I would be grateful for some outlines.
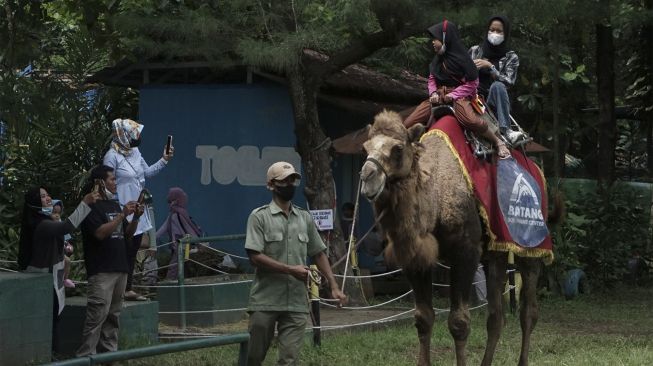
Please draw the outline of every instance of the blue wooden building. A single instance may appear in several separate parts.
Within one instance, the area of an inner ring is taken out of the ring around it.
[[[189,212],[208,235],[244,234],[248,215],[253,209],[270,201],[270,193],[265,188],[265,172],[271,163],[281,160],[290,162],[301,170],[301,160],[294,147],[295,139],[291,101],[283,78],[247,67],[238,67],[227,70],[214,69],[210,63],[192,62],[169,64],[121,62],[94,75],[89,81],[108,85],[138,88],[140,92],[139,120],[144,126],[141,152],[149,164],[160,158],[168,134],[174,136],[175,156],[164,171],[145,183],[155,197],[156,222],[161,223],[167,215],[166,193],[170,187],[179,186],[189,194]],[[426,80],[407,73],[399,79],[389,77],[359,65],[352,65],[326,81],[319,97],[320,120],[327,134],[335,143],[333,165],[338,208],[346,201],[354,202],[359,171],[364,158],[360,153],[360,138],[355,132],[372,121],[375,114],[385,108],[401,111],[417,104],[426,97]],[[370,204],[361,201],[361,230],[366,230],[373,222]],[[225,250],[240,254],[245,253],[241,243],[224,243]],[[295,203],[307,207],[303,195],[299,194]]]

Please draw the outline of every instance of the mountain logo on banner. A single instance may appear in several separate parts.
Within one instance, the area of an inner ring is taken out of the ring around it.
[[[536,247],[547,237],[548,231],[541,207],[542,193],[539,186],[531,174],[513,159],[506,159],[498,161],[497,174],[497,192],[500,209],[507,227],[514,242],[525,247]]]
[[[528,181],[524,177],[524,173],[519,173],[514,183],[510,197],[509,216],[519,217],[522,219],[528,219],[537,218],[543,222],[544,219],[542,213],[538,197],[538,195]],[[523,200],[527,206],[519,205]]]

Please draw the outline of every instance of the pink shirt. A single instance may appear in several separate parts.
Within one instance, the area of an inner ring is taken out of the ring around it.
[[[454,100],[475,95],[479,84],[478,78],[470,81],[467,81],[459,86],[449,93],[448,93],[452,98]],[[430,73],[428,81],[428,86],[429,96],[433,94],[437,89],[436,81],[434,76]]]

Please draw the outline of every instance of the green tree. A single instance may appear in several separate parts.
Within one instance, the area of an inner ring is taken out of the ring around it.
[[[13,48],[12,57],[5,58],[0,71],[0,118],[8,127],[1,147],[2,185],[0,189],[0,259],[15,259],[24,191],[34,184],[47,184],[52,195],[63,200],[67,209],[72,210],[81,196],[80,189],[88,170],[99,161],[102,149],[108,144],[110,120],[122,115],[135,115],[136,104],[133,91],[107,88],[84,84],[87,76],[107,65],[108,55],[104,49],[96,47],[93,35],[84,26],[80,26],[73,17],[63,17],[51,3],[39,5],[38,26],[31,28],[18,28],[15,35],[3,40],[4,49]],[[33,44],[16,42],[21,39],[41,39],[40,48],[32,49]],[[24,7],[31,6],[38,2],[31,2]],[[8,5],[16,9],[16,2]]]
[[[405,0],[387,0],[353,1],[344,0],[265,2],[250,0],[241,0],[218,5],[211,2],[178,2],[152,7],[152,1],[146,5],[134,7],[120,19],[123,29],[130,29],[124,42],[147,57],[174,59],[205,59],[221,65],[238,62],[282,75],[286,78],[293,107],[297,149],[302,159],[305,175],[305,195],[312,208],[330,208],[335,196],[331,166],[330,143],[320,124],[317,109],[317,96],[324,79],[349,65],[362,60],[380,49],[397,45],[405,38],[424,31],[426,24],[423,19],[419,1]],[[331,241],[331,253],[338,257],[344,256],[347,251],[337,222],[334,236]],[[141,21],[146,13],[148,19]]]

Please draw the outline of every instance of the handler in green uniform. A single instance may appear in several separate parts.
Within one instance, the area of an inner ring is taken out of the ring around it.
[[[341,305],[347,298],[336,283],[325,252],[326,248],[320,236],[309,212],[291,203],[295,190],[301,177],[290,163],[278,162],[269,167],[267,174],[267,189],[272,192],[272,200],[269,204],[253,210],[248,219],[245,247],[252,265],[256,267],[256,275],[251,289],[248,309],[250,339],[249,343],[248,366],[257,366],[262,364],[275,332],[275,323],[278,331],[278,365],[299,365],[299,353],[303,341],[309,309],[306,285],[309,271],[306,265],[306,259],[309,255],[330,284],[332,298],[338,300]]]

